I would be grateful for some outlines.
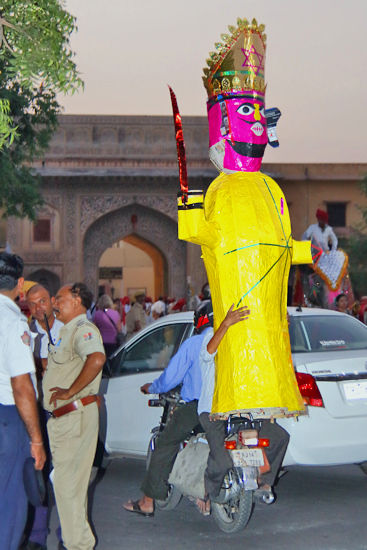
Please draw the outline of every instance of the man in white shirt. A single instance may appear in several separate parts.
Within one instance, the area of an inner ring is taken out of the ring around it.
[[[26,299],[32,318],[30,325],[31,334],[36,336],[34,340],[33,354],[36,366],[36,370],[38,382],[39,395],[42,396],[42,390],[41,381],[44,373],[47,367],[47,363],[49,343],[53,346],[58,340],[61,327],[63,327],[63,323],[56,318],[53,307],[55,302],[54,297],[51,297],[50,293],[43,285],[36,284],[27,291]],[[48,498],[48,492],[46,491],[45,499],[41,505],[35,508],[32,515],[33,519],[32,529],[29,534],[27,544],[24,550],[45,550],[47,546],[48,526],[49,521]],[[40,398],[40,406],[41,426],[48,459],[43,472],[45,484],[47,486],[51,462],[46,425],[46,416],[45,412],[42,408]]]
[[[58,341],[59,333],[63,323],[56,318],[53,308],[54,304],[54,299],[46,288],[40,284],[36,284],[28,290],[26,297],[27,302],[32,318],[30,325],[31,331],[38,334],[35,340],[34,353],[35,359],[40,359],[42,371],[41,376],[47,367],[48,347],[49,342],[53,345]],[[52,342],[49,341],[51,337]]]
[[[234,311],[234,303],[230,308],[221,324],[215,333],[212,327],[213,323],[213,315],[211,301],[206,299],[197,310],[208,317],[210,327],[205,334],[202,344],[199,358],[202,377],[202,387],[198,405],[198,412],[200,423],[205,430],[210,451],[204,477],[205,493],[204,500],[198,498],[196,503],[199,510],[203,515],[210,515],[210,498],[218,496],[225,474],[232,466],[232,458],[224,446],[226,422],[221,420],[211,421],[209,416],[211,410],[215,384],[215,355],[220,344],[227,331],[231,326],[248,318],[250,311],[246,305]]]
[[[328,216],[327,212],[317,208],[316,217],[319,223],[315,224],[311,224],[307,229],[302,236],[302,240],[311,240],[313,244],[319,247],[325,252],[329,252],[329,241],[331,244],[331,250],[337,250],[338,240],[332,228],[328,224]]]
[[[14,302],[22,288],[24,280],[21,276],[23,271],[23,260],[19,257],[5,252],[0,254],[0,445],[2,450],[0,456],[0,539],[2,548],[9,550],[17,550],[26,520],[27,502],[23,479],[23,470],[26,459],[30,456],[34,457],[36,469],[41,470],[46,459],[39,422],[35,388],[35,371],[31,348],[31,336],[26,319]]]
[[[220,490],[224,476],[232,464],[232,460],[224,446],[226,422],[221,420],[211,421],[209,416],[211,409],[215,383],[215,363],[214,359],[219,346],[228,329],[233,325],[247,319],[251,311],[245,306],[235,310],[233,303],[221,324],[215,333],[210,327],[204,336],[199,357],[202,376],[202,389],[198,404],[198,411],[200,422],[206,433],[210,449],[207,466],[204,476],[205,494],[204,500],[197,498],[197,506],[202,515],[208,515],[210,511],[210,499],[219,495]],[[262,501],[266,495],[272,495],[272,487],[275,483],[289,442],[289,434],[280,426],[267,420],[262,421],[260,432],[260,437],[270,439],[270,446],[265,451],[271,467],[270,472],[261,475],[259,482],[259,488],[254,494]]]

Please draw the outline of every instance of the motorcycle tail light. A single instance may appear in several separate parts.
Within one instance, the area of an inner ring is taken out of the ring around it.
[[[225,448],[229,450],[235,450],[237,448],[237,444],[235,440],[227,440],[229,441],[225,441]]]
[[[258,441],[258,445],[256,446],[264,448],[269,447],[270,443],[269,439],[265,438],[259,438]]]
[[[296,377],[299,389],[302,396],[306,405],[318,407],[324,407],[323,400],[317,385],[316,381],[312,375],[304,373],[297,372]]]

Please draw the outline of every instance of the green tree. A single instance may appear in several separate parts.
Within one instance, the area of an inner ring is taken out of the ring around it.
[[[42,203],[39,187],[39,179],[31,168],[31,162],[42,156],[57,126],[57,115],[62,111],[55,97],[58,92],[76,92],[83,84],[73,60],[73,53],[70,46],[70,35],[76,28],[76,19],[65,10],[60,0],[3,0],[0,7],[0,205],[5,215],[26,216],[35,219],[36,210]]]
[[[18,135],[16,129],[13,124],[13,120],[10,114],[10,105],[9,100],[0,99],[0,151],[3,146],[10,146],[13,142],[14,138]]]

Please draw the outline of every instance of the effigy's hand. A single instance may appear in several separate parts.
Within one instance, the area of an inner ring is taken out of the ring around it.
[[[244,306],[235,310],[234,309],[234,305],[233,303],[228,311],[224,321],[225,326],[229,327],[239,322],[246,320],[250,314],[250,311],[247,306]]]

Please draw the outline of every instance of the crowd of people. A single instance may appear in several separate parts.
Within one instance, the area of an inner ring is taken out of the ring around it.
[[[136,294],[132,304],[125,298],[114,302],[107,294],[100,296],[94,308],[92,292],[81,282],[63,285],[53,297],[47,288],[38,283],[28,284],[24,295],[23,260],[18,256],[4,252],[0,254],[0,436],[2,447],[0,455],[0,537],[3,550],[43,550],[47,548],[49,509],[49,497],[52,485],[60,522],[58,533],[60,549],[74,550],[95,548],[95,539],[87,517],[87,491],[97,444],[99,415],[99,386],[106,357],[118,344],[118,335],[128,338],[161,316],[184,309],[187,302],[160,299],[153,303],[141,292]],[[197,404],[202,388],[198,348],[193,356],[196,372],[195,396],[191,405],[194,420],[198,420]],[[184,354],[185,347],[192,352],[194,342],[193,338],[171,361],[170,371],[179,363],[184,370],[191,370],[190,361]],[[28,311],[28,320],[18,306],[20,294],[24,297],[22,309]],[[239,318],[235,322],[247,318],[248,311]],[[207,501],[199,506],[205,513]]]
[[[98,298],[97,302],[90,312],[89,317],[95,324],[100,331],[107,356],[123,343],[128,340],[138,332],[156,320],[167,315],[188,310],[187,302],[185,298],[178,299],[161,296],[155,301],[154,301],[142,291],[137,291],[131,299],[127,296],[120,298],[112,299],[108,294],[103,294]],[[205,286],[204,284],[204,291],[200,296],[195,296],[195,304],[198,305],[206,295]]]

